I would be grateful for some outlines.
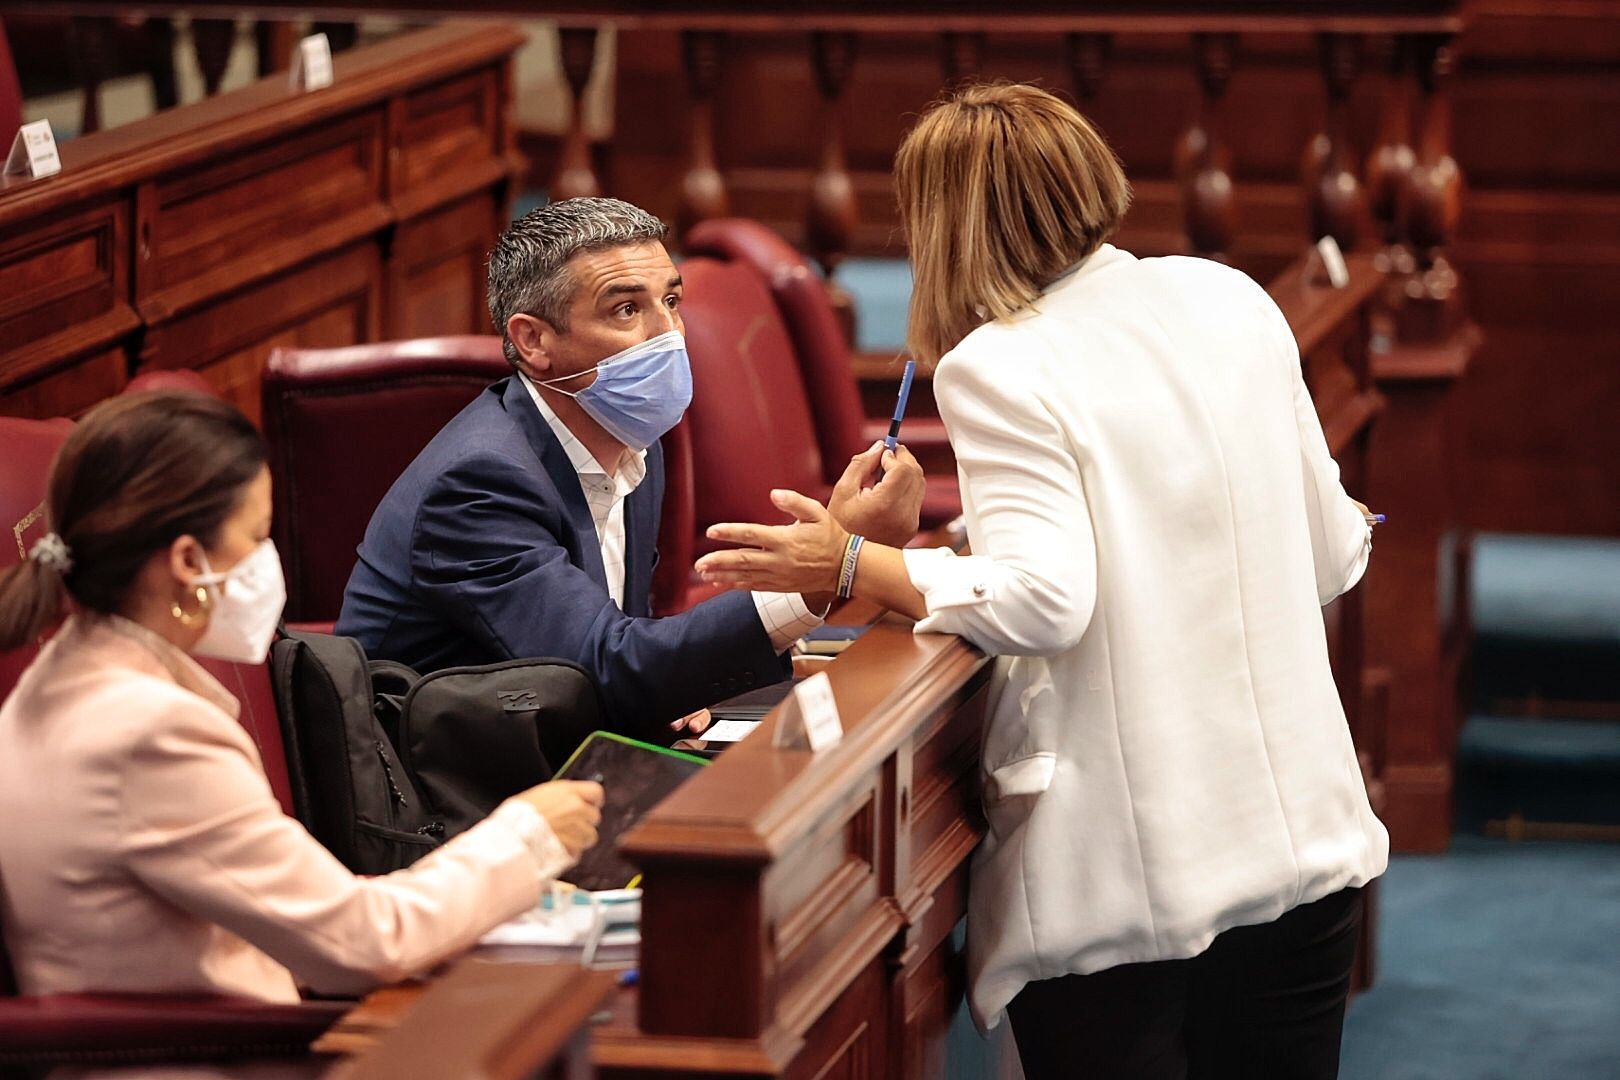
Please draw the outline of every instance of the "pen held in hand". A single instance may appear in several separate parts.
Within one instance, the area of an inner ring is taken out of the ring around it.
[[[888,450],[892,451],[896,449],[900,430],[907,406],[913,382],[916,366],[915,358],[906,361],[896,406],[887,435],[884,441]]]
[[[1363,516],[1368,525],[1374,525],[1383,524],[1386,519],[1386,515],[1379,513],[1365,513]]]

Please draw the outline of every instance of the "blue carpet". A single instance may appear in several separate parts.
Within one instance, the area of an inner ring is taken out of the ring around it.
[[[1347,1019],[1341,1077],[1355,1080],[1620,1080],[1620,845],[1523,843],[1459,837],[1447,856],[1397,856],[1384,880],[1378,983],[1353,1003]]]

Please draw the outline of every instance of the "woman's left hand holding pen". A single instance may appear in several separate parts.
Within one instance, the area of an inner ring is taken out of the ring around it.
[[[890,452],[880,439],[864,452],[852,458],[833,490],[829,504],[830,513],[844,529],[885,545],[903,548],[916,535],[926,483],[922,467],[903,444]]]

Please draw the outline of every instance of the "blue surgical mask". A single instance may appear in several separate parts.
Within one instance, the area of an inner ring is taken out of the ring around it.
[[[672,330],[601,360],[594,368],[538,383],[574,398],[585,412],[618,441],[632,450],[644,450],[677,424],[691,402],[692,391],[691,370],[682,334]],[[597,380],[580,391],[570,391],[557,386],[595,370]]]

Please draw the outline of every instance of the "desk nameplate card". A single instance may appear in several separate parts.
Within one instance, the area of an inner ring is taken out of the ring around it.
[[[294,52],[289,78],[293,89],[309,91],[323,89],[333,84],[333,63],[329,41],[325,33],[316,33],[302,39]]]
[[[61,171],[61,162],[54,136],[48,119],[41,119],[21,126],[17,131],[3,170],[5,174],[23,174],[36,179],[55,175]]]
[[[783,704],[783,712],[776,729],[774,745],[784,748],[809,749],[815,753],[837,744],[843,736],[843,727],[830,679],[823,671],[808,677],[797,683]]]

